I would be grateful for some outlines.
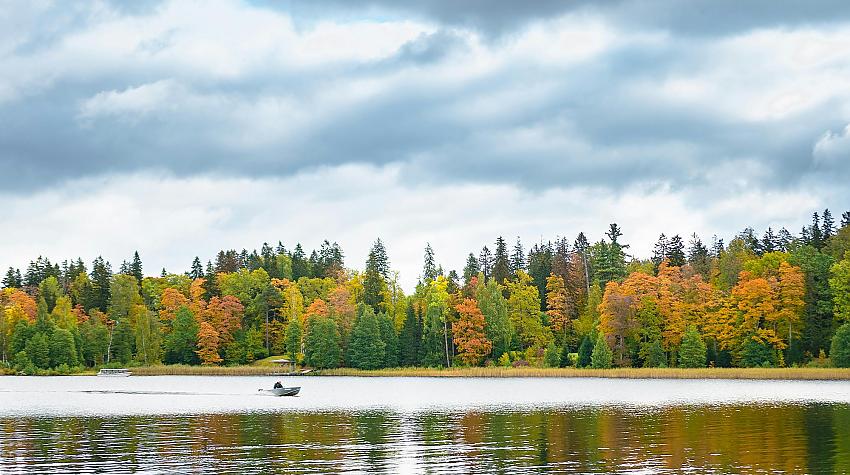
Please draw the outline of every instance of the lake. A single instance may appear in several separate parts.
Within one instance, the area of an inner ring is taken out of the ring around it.
[[[282,473],[539,473],[543,472],[716,473],[850,473],[850,382],[513,378],[502,379],[301,377],[287,379],[283,384],[303,387],[300,396],[279,398],[259,394],[258,388],[272,386],[273,377],[217,377],[163,376],[119,378],[73,377],[0,377],[0,473],[32,472],[81,473],[127,472]]]

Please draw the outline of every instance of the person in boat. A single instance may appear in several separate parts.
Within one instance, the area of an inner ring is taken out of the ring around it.
[[[273,388],[276,389],[278,389],[283,388],[282,383],[279,381],[278,381],[274,384]]]

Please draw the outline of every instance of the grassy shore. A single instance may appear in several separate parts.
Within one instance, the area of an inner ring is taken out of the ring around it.
[[[675,368],[631,368],[597,369],[513,367],[477,367],[473,368],[405,368],[385,369],[368,371],[346,368],[319,371],[320,376],[357,376],[372,377],[379,376],[424,377],[578,377],[609,378],[654,379],[747,379],[770,380],[850,380],[850,369],[842,368],[699,368],[695,369]]]

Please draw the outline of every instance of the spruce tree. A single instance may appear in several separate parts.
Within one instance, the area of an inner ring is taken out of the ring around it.
[[[392,320],[386,313],[382,313],[377,316],[379,325],[381,339],[384,344],[384,359],[383,366],[390,368],[399,367],[399,340]]]
[[[589,335],[584,337],[578,351],[577,367],[582,368],[590,366],[593,348],[593,342]]]
[[[371,307],[374,312],[379,312],[384,302],[384,297],[383,292],[386,287],[386,283],[389,273],[389,263],[385,247],[379,237],[373,245],[367,258],[363,285],[364,287],[364,302]]]
[[[431,247],[430,243],[426,243],[426,247],[424,253],[424,263],[422,277],[424,283],[436,279],[437,275],[438,275],[437,270],[433,248]]]
[[[364,307],[360,309],[360,314],[352,330],[349,346],[349,361],[353,367],[361,369],[378,369],[384,366],[385,360],[385,344],[381,337],[381,332],[379,323],[377,318],[371,307]]]
[[[421,336],[421,323],[417,317],[415,311],[412,301],[408,301],[405,312],[405,318],[399,338],[400,362],[401,366],[417,366],[419,363],[418,355],[419,351],[419,344]]]
[[[484,246],[479,256],[478,266],[484,277],[485,281],[492,278],[493,264],[493,257],[491,252],[486,245]]]
[[[835,223],[831,213],[828,208],[823,211],[822,222],[822,237],[825,243],[831,237],[835,234]]]
[[[831,343],[830,352],[830,358],[833,366],[841,368],[846,368],[850,367],[850,323],[845,323],[837,329]]]
[[[130,265],[130,275],[132,275],[136,278],[138,282],[141,282],[143,278],[143,269],[141,260],[138,251],[135,251],[132,262]]]
[[[496,245],[493,264],[492,276],[496,281],[498,283],[504,285],[505,280],[510,279],[512,274],[511,269],[510,262],[505,241],[500,235],[496,241]]]
[[[667,251],[666,258],[670,266],[680,267],[685,264],[684,242],[680,236],[677,234],[670,239]]]
[[[463,270],[463,276],[464,286],[469,285],[473,277],[475,277],[479,274],[480,270],[479,264],[476,258],[473,253],[469,253],[465,266]]]
[[[302,247],[300,243],[297,243],[291,256],[292,262],[292,278],[295,282],[302,277],[310,277],[309,265]]]
[[[655,244],[652,253],[651,261],[653,264],[654,271],[657,276],[659,265],[667,258],[668,252],[668,248],[669,244],[666,235],[662,233]]]
[[[516,277],[517,271],[521,270],[525,271],[527,268],[526,260],[524,251],[521,240],[518,236],[512,252],[510,260],[510,264],[512,276]]]
[[[188,275],[193,280],[200,279],[198,278],[203,278],[205,274],[204,269],[198,256],[194,256],[196,257],[192,260],[191,269]]]

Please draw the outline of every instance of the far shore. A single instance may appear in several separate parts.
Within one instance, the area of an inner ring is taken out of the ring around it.
[[[615,368],[611,369],[512,367],[464,367],[460,368],[394,368],[374,370],[362,370],[347,368],[317,370],[303,376],[403,377],[453,377],[482,378],[602,378],[647,379],[720,379],[743,380],[850,380],[850,368]],[[135,376],[177,375],[218,376],[267,376],[290,377],[286,368],[252,365],[225,367],[213,366],[155,365],[128,368]],[[91,370],[77,375],[95,375],[97,371]]]

